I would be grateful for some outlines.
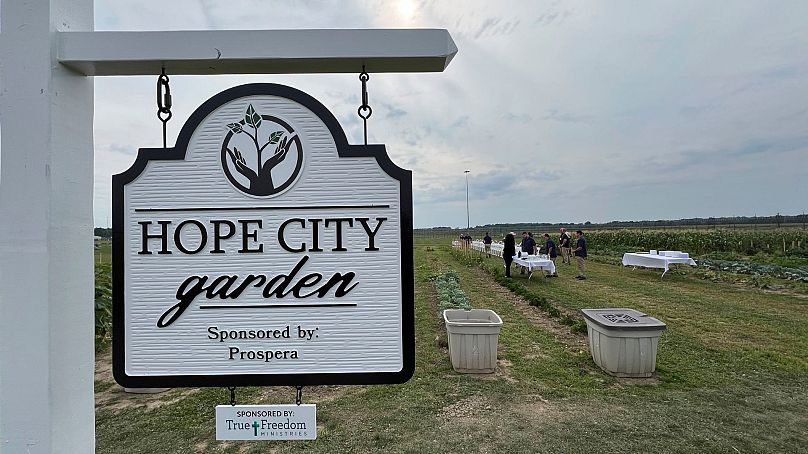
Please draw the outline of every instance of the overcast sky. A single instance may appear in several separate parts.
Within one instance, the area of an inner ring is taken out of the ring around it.
[[[507,222],[572,222],[746,215],[799,214],[808,208],[808,1],[508,1],[332,1],[96,0],[96,30],[278,29],[303,28],[448,28],[460,51],[443,74],[370,74],[369,91],[373,115],[369,121],[369,143],[385,143],[394,162],[413,171],[415,227],[466,226],[465,169],[469,169],[470,225]],[[155,77],[96,78],[95,125],[95,224],[103,227],[109,224],[111,175],[129,168],[139,147],[161,146],[161,126],[155,115]],[[360,101],[358,76],[353,74],[291,76],[171,76],[174,116],[168,126],[171,144],[188,115],[211,96],[227,88],[248,82],[276,82],[299,88],[324,103],[340,121],[352,144],[362,141],[361,121],[355,114]]]

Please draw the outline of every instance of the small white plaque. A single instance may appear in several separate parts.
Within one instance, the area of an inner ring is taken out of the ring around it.
[[[220,405],[216,407],[216,440],[316,440],[316,404],[304,404],[298,405],[290,404],[288,405]]]

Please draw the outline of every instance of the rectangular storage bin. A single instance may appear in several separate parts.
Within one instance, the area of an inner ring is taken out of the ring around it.
[[[620,377],[650,377],[655,371],[658,342],[661,334],[666,328],[666,324],[648,315],[632,309],[620,308],[610,308],[606,309],[581,309],[587,324],[590,349],[594,362],[609,374]]]
[[[456,372],[469,373],[492,373],[496,370],[498,337],[503,321],[494,311],[483,309],[462,310],[446,309],[443,314],[448,336],[449,353],[453,368]]]

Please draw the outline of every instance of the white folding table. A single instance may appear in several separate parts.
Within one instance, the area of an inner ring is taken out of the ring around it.
[[[528,280],[532,277],[533,269],[537,268],[549,271],[552,275],[556,273],[556,268],[554,263],[545,255],[530,255],[526,256],[513,256],[513,263],[527,268],[529,272]]]
[[[673,264],[684,264],[692,266],[696,266],[696,262],[686,253],[678,251],[660,251],[655,254],[643,252],[633,253],[624,253],[622,261],[623,266],[627,266],[663,269],[662,278]]]

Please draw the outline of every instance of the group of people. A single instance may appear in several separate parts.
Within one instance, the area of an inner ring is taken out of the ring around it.
[[[539,247],[531,232],[522,232],[522,240],[520,246],[520,251],[529,255],[535,255],[542,251],[555,263],[560,251],[563,264],[571,264],[571,257],[574,256],[577,264],[578,272],[576,279],[585,280],[585,260],[587,256],[587,242],[581,230],[576,231],[575,249],[571,248],[571,238],[566,229],[561,227],[558,247],[549,234],[544,234],[544,247]],[[506,268],[506,277],[511,278],[511,265],[516,254],[515,232],[509,232],[504,239],[503,257]],[[488,232],[484,238],[485,250],[489,257],[492,240]],[[555,272],[546,277],[558,277]],[[520,271],[524,274],[524,268]]]

